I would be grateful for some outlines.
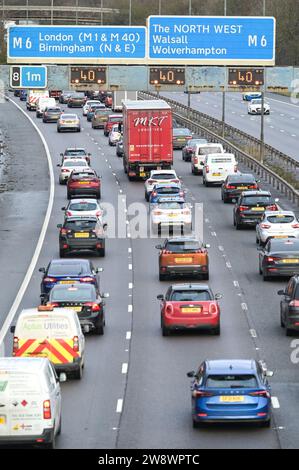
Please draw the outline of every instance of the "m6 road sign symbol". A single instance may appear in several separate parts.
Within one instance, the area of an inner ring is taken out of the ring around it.
[[[10,68],[10,86],[13,88],[46,88],[47,84],[47,68],[44,66],[14,66]]]

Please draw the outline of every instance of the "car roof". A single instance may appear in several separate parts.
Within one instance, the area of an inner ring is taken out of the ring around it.
[[[86,198],[80,197],[82,198],[75,198],[69,201],[69,204],[74,203],[97,203],[99,205],[98,201],[96,199],[92,198]]]
[[[183,290],[191,290],[189,291],[196,290],[210,290],[210,288],[208,285],[204,284],[199,284],[191,283],[193,284],[184,283],[181,284],[175,284],[171,286],[172,291]]]
[[[279,251],[279,246],[286,245],[290,245],[290,251],[297,251],[299,248],[299,240],[295,238],[288,238],[286,235],[285,238],[281,239],[279,239],[271,238],[269,241],[271,245],[271,251],[276,250],[274,251]]]
[[[65,312],[65,308],[56,308],[52,310],[39,311],[37,306],[36,308],[30,308],[22,310],[18,318],[17,322],[18,324],[19,319],[22,318],[30,317],[35,316],[46,316],[51,317],[51,316],[56,314],[61,315],[65,315],[65,314],[69,315],[69,312]],[[81,286],[83,284],[77,284],[77,286]],[[71,285],[67,285],[68,288]]]
[[[81,264],[87,266],[91,265],[90,264],[90,261],[86,259],[73,258],[69,259],[54,259],[50,261],[50,264],[53,265],[66,265]]]
[[[295,218],[295,216],[294,212],[290,211],[278,210],[280,211],[265,211],[264,214],[268,216],[282,215],[289,216],[287,215],[291,216],[294,216]]]
[[[164,196],[159,197],[157,200],[158,203],[172,203],[170,202],[184,203],[186,202],[185,199],[180,196],[174,197],[175,196],[168,197],[164,195]]]
[[[271,193],[268,191],[261,191],[258,190],[254,191],[244,191],[240,194],[243,196],[271,196]]]
[[[87,163],[85,158],[82,158],[83,156],[82,154],[81,158],[73,158],[75,157],[71,158],[67,158],[69,157],[67,155],[63,160],[63,165],[67,162],[71,162],[73,164],[77,162],[86,162],[86,168],[87,166],[89,167]]]
[[[237,180],[241,178],[244,179],[250,179],[254,180],[256,179],[254,175],[249,173],[241,173],[237,174],[229,174],[227,177],[228,179]]]
[[[174,169],[171,169],[167,170],[152,170],[151,173],[152,175],[157,174],[167,174],[171,173],[176,174],[176,171]]]
[[[64,113],[60,116],[62,117],[69,116],[73,116],[78,117],[77,114],[73,113]]]
[[[169,243],[182,242],[195,242],[202,243],[195,237],[173,237],[165,240],[166,241]]]
[[[241,374],[256,373],[257,368],[255,360],[251,359],[247,360],[243,359],[238,360],[237,358],[232,360],[228,359],[220,360],[205,360],[207,371],[210,374]]]
[[[161,183],[156,183],[154,186],[155,190],[156,189],[162,188],[167,187],[165,188],[170,187],[179,188],[179,190],[181,186],[180,183],[168,182],[163,182]]]
[[[81,221],[86,220],[94,222],[97,222],[99,220],[96,216],[90,215],[83,215],[81,216],[67,216],[65,219],[65,224],[66,222],[75,221]]]
[[[45,366],[49,362],[47,358],[30,357],[0,357],[0,371],[2,370],[27,372],[27,373],[38,372],[42,370]]]

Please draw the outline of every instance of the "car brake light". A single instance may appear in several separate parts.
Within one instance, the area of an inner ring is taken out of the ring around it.
[[[296,224],[292,224],[291,227],[294,228],[299,228],[299,223],[294,223]]]
[[[173,306],[172,304],[168,304],[167,306],[166,304],[165,313],[167,314],[171,314],[169,315],[173,314]]]
[[[277,211],[277,207],[276,204],[272,204],[274,205],[267,206],[266,209],[266,210],[271,211]]]
[[[180,191],[179,194],[180,197],[184,197],[185,194],[184,191]]]
[[[152,184],[156,181],[154,180],[150,179],[146,182],[148,182],[148,184]]]
[[[294,300],[290,302],[289,305],[291,307],[299,307],[299,300]]]
[[[266,224],[262,223],[261,226],[261,228],[266,229],[267,229],[271,228],[271,225]]]
[[[266,257],[268,263],[269,261],[270,263],[276,261],[280,259],[276,257],[270,257],[272,256],[268,257],[270,256]]]
[[[192,396],[196,398],[207,397],[213,396],[213,393],[205,391],[194,390],[192,393]]]
[[[264,390],[262,390],[258,391],[249,393],[250,396],[258,396],[266,398],[270,398],[270,393],[268,391]]]
[[[45,400],[43,403],[43,418],[46,419],[51,419],[51,404],[50,400]]]
[[[80,282],[93,283],[95,282],[94,278],[90,277],[85,277],[83,278],[82,279],[81,277]]]
[[[97,312],[101,310],[101,305],[100,305],[96,303],[88,302],[89,303],[85,303],[84,305],[90,307],[91,307],[91,308],[93,312]]]
[[[239,209],[240,209],[240,212],[248,210],[250,208],[247,206],[243,206],[241,205]]]
[[[192,136],[187,136],[187,140],[191,140],[192,138]]]
[[[209,313],[212,314],[216,314],[218,310],[217,307],[218,306],[214,303],[211,303],[209,307]]]
[[[235,187],[229,184],[228,184],[224,187],[227,189],[235,189]]]
[[[206,173],[209,173],[209,166],[206,166],[206,170],[205,168]]]
[[[154,215],[158,216],[162,215],[162,212],[160,211],[154,211],[154,213],[153,211]]]
[[[59,304],[57,303],[50,303],[46,306],[48,306],[52,308],[59,307]]]
[[[13,342],[13,354],[14,356],[17,351],[18,351],[19,347],[19,341],[18,337],[14,337]]]
[[[102,211],[97,211],[96,214],[97,218],[98,217],[102,215]]]
[[[76,352],[80,351],[79,350],[79,340],[78,336],[74,336],[73,339],[73,350]]]
[[[44,280],[45,283],[48,283],[51,282],[49,283],[56,282],[56,278],[49,277],[45,277]]]
[[[194,157],[194,163],[197,164],[198,164],[198,157]]]
[[[151,196],[154,197],[158,196],[157,195],[157,192],[152,192]]]
[[[249,186],[249,189],[258,189],[258,188],[257,184],[256,184]]]
[[[162,250],[162,254],[171,254],[172,252],[168,250]]]
[[[170,180],[171,183],[176,183],[177,184],[181,181],[178,179],[173,179],[175,180]]]
[[[70,170],[66,169],[62,169],[61,171],[62,173],[66,173],[70,172]]]

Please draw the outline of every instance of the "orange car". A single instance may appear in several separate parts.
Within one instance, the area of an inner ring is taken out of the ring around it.
[[[159,257],[159,280],[161,281],[170,276],[197,276],[205,280],[209,280],[209,260],[207,248],[209,248],[209,245],[204,245],[195,238],[191,237],[181,237],[179,238],[172,238],[166,239],[163,245],[156,246],[156,248],[160,250]]]

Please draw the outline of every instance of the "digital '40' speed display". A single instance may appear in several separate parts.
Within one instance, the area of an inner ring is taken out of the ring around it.
[[[150,85],[185,85],[185,68],[178,68],[168,67],[158,68],[150,68]]]
[[[106,67],[71,67],[71,76],[70,78],[71,84],[78,85],[82,84],[86,85],[91,84],[89,85],[96,84],[101,85],[106,83]]]
[[[246,69],[242,68],[229,68],[228,85],[246,85],[259,86],[264,84],[264,69],[256,69],[250,68]]]

